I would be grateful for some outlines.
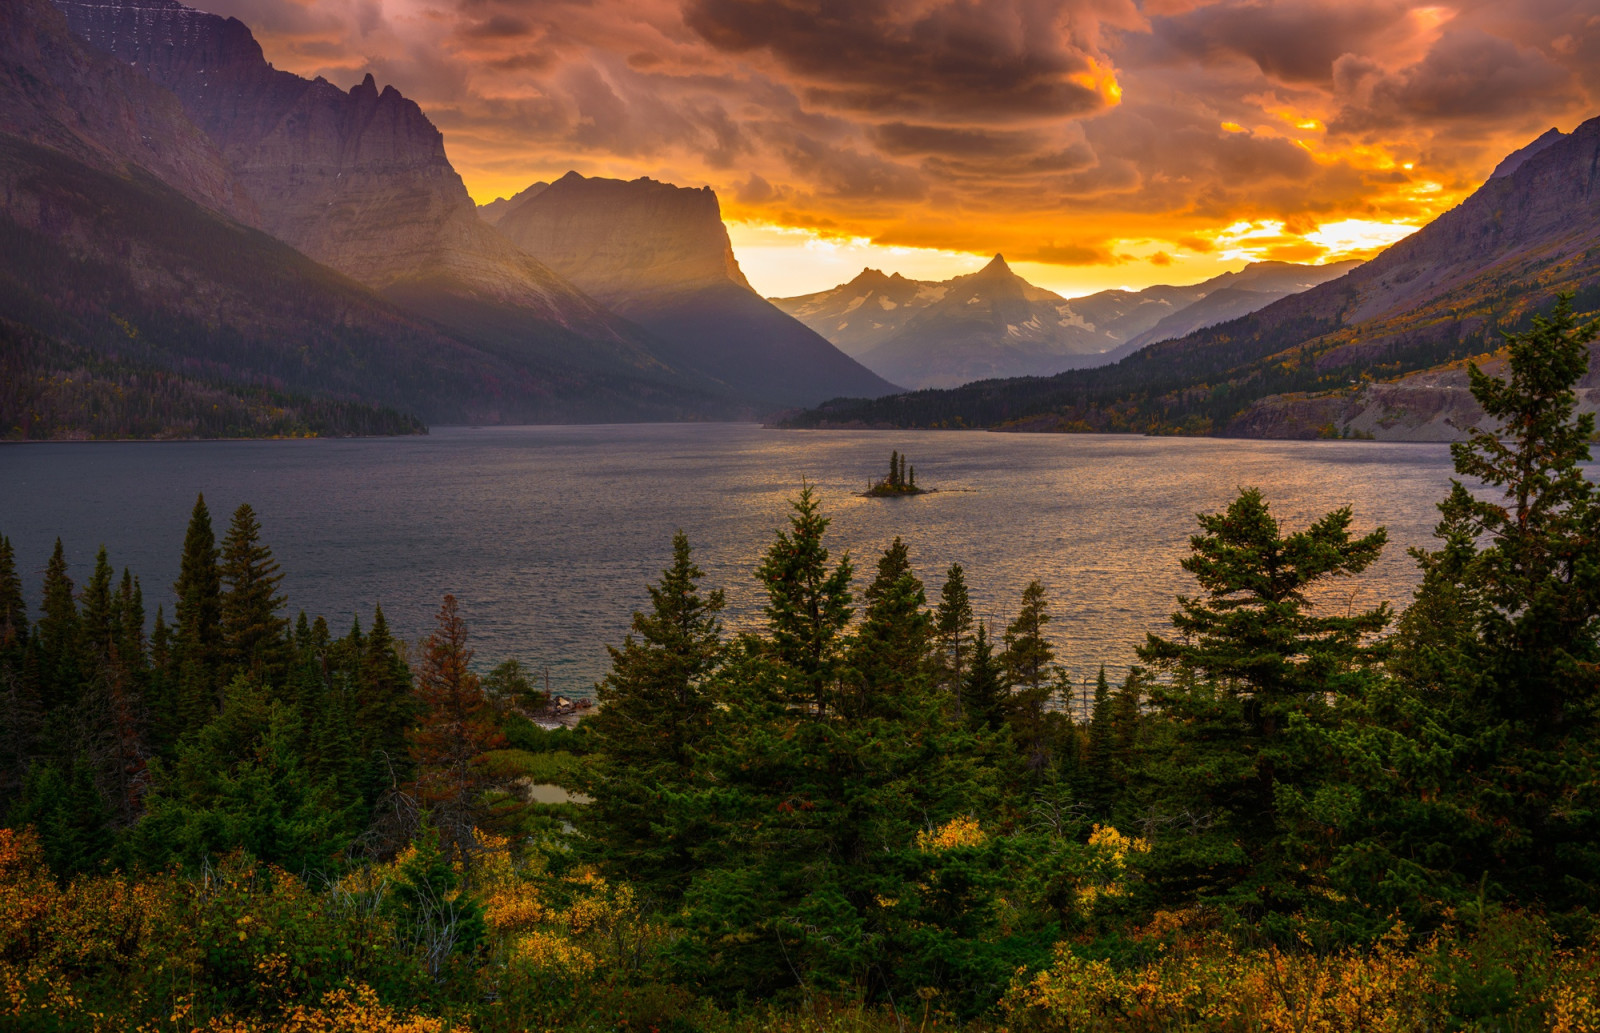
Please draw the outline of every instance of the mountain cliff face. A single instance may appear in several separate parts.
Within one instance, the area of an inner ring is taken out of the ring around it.
[[[9,0],[0,7],[0,131],[64,153],[95,168],[124,174],[140,167],[195,201],[248,224],[256,224],[260,215],[212,141],[189,120],[177,99],[120,62],[77,43],[64,17],[45,0]]]
[[[460,178],[446,159],[442,136],[416,105],[390,86],[380,90],[370,75],[346,93],[323,79],[312,81],[271,67],[249,29],[239,21],[196,11],[172,0],[56,0],[77,37],[131,65],[177,96],[191,119],[207,133],[259,209],[261,227],[307,255],[379,290],[398,290],[408,296],[459,293],[528,309],[531,318],[615,345],[627,335],[605,311],[483,224]],[[643,348],[625,348],[632,360],[650,365]]]
[[[1136,292],[1113,290],[1068,300],[1016,276],[998,255],[988,267],[978,273],[941,282],[916,281],[870,269],[838,288],[806,296],[772,300],[779,306],[885,377],[913,388],[948,387],[986,378],[1046,375],[1113,362],[1147,344],[1246,314],[1285,296],[1342,274],[1356,262],[1318,268],[1266,261],[1189,287],[1155,286]]]
[[[839,403],[795,419],[793,425],[1003,425],[1021,429],[1216,433],[1269,437],[1312,437],[1359,431],[1382,437],[1458,437],[1474,420],[1448,365],[1496,351],[1502,332],[1519,329],[1559,291],[1573,292],[1579,314],[1600,313],[1600,119],[1590,119],[1567,136],[1542,138],[1504,163],[1501,171],[1454,209],[1341,278],[1280,300],[1251,315],[1144,348],[1114,365],[1065,373],[1046,380],[1014,380],[885,401]]]
[[[895,388],[753,292],[738,267],[715,195],[709,188],[689,189],[644,179],[627,182],[569,174],[500,212],[496,225],[509,239],[607,306],[643,327],[657,344],[657,351],[675,366],[715,378],[739,394],[777,405],[803,405],[846,394],[876,396]]]

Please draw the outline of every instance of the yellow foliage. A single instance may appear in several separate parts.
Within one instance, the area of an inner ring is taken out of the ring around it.
[[[407,1013],[401,1014],[382,1004],[375,993],[367,986],[358,986],[353,993],[342,990],[331,991],[315,1006],[292,1006],[281,1016],[267,1022],[219,1017],[199,1029],[207,1033],[444,1033],[447,1029],[459,1033],[472,1033],[467,1026],[448,1024],[442,1019]]]
[[[968,816],[959,816],[932,832],[922,831],[917,832],[917,848],[923,852],[939,852],[960,848],[981,846],[988,840],[975,818]]]

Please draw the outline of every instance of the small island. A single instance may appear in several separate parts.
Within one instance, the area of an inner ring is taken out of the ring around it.
[[[888,475],[870,484],[864,497],[894,497],[932,493],[935,489],[918,488],[916,482],[914,465],[908,469],[906,457],[896,451],[892,451]]]

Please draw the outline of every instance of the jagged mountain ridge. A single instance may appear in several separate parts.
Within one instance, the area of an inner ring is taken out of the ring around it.
[[[1018,429],[1217,433],[1270,437],[1310,437],[1373,426],[1392,436],[1417,436],[1417,428],[1432,421],[1437,437],[1460,437],[1465,423],[1407,414],[1389,386],[1362,385],[1363,379],[1402,384],[1410,405],[1430,396],[1427,412],[1460,411],[1441,391],[1456,390],[1442,366],[1497,350],[1501,331],[1519,328],[1560,290],[1575,293],[1578,312],[1600,312],[1600,122],[1599,117],[1538,148],[1525,148],[1505,173],[1489,180],[1458,206],[1339,279],[1278,301],[1252,315],[1144,348],[1113,366],[866,402],[839,402],[788,421],[789,425],[1006,426]],[[1431,370],[1440,377],[1406,380]]]
[[[998,256],[983,271],[941,282],[919,281],[868,269],[844,286],[810,295],[772,300],[778,305],[887,378],[916,388],[950,387],[980,379],[1042,375],[1113,362],[1150,343],[1249,313],[1291,293],[1339,276],[1356,262],[1320,267],[1266,261],[1189,286],[1158,285],[1139,291],[1110,290],[1070,300],[1026,282]]]
[[[225,397],[240,398],[239,386],[321,398],[306,411],[339,412],[344,428],[403,426],[409,421],[361,416],[362,403],[392,406],[436,422],[510,422],[693,417],[739,411],[730,400],[620,373],[599,374],[570,364],[533,367],[463,342],[228,213],[250,214],[229,190],[209,193],[211,183],[227,183],[228,169],[171,92],[74,37],[63,15],[45,0],[12,0],[0,8],[0,236],[0,313],[10,341],[27,343],[35,366],[94,354],[102,383],[130,383],[118,370],[167,369],[179,380],[198,377]],[[191,399],[205,393],[192,383],[178,393]]]
[[[496,225],[508,238],[615,311],[642,326],[673,365],[714,377],[742,396],[784,406],[808,405],[842,393],[874,395],[892,392],[895,388],[752,290],[734,256],[717,197],[709,188],[684,188],[646,178],[632,181],[584,177],[572,171],[543,189],[530,188],[498,213]]]

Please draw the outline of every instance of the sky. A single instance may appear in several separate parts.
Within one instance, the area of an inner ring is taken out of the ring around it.
[[[866,266],[928,280],[976,270],[997,252],[1030,281],[1070,296],[1108,288],[1194,282],[1259,259],[1317,262],[1368,257],[1462,200],[1510,152],[1554,126],[1567,131],[1600,109],[1600,0],[1527,0],[1420,4],[1387,0],[411,0],[189,0],[250,25],[274,65],[350,88],[368,72],[418,102],[443,133],[449,157],[480,204],[566,172],[714,187],[747,278],[765,295],[799,295],[845,282]]]

